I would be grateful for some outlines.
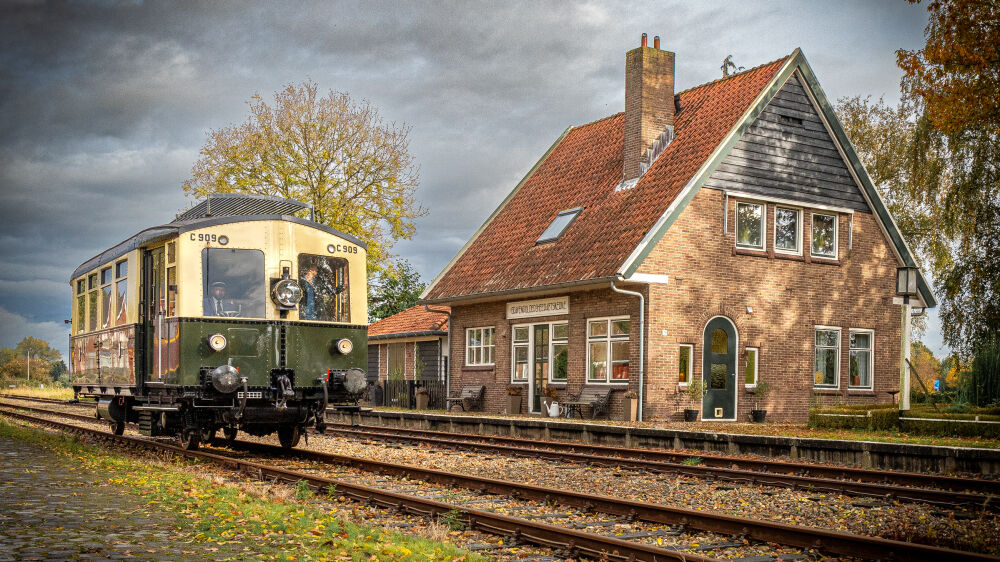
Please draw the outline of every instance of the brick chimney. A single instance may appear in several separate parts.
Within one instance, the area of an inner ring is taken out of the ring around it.
[[[674,52],[659,50],[659,37],[654,38],[654,48],[647,47],[647,37],[644,32],[641,41],[641,46],[626,53],[625,76],[625,106],[624,181],[640,177],[641,173],[640,162],[647,151],[668,125],[674,125]]]

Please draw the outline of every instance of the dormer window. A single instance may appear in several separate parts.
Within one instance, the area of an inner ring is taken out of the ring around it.
[[[537,240],[535,244],[540,244],[553,242],[559,239],[563,233],[582,211],[582,207],[561,211],[554,219],[548,227]]]

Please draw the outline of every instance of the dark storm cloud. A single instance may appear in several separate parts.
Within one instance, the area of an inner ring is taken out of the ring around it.
[[[428,279],[432,279],[565,128],[622,111],[624,51],[637,45],[640,32],[662,35],[664,47],[677,52],[677,88],[684,89],[716,78],[725,55],[748,67],[776,59],[801,45],[832,98],[857,93],[894,96],[898,80],[893,49],[919,46],[925,19],[923,9],[899,3],[685,3],[384,3],[366,2],[20,2],[0,5],[0,301],[4,322],[0,345],[12,345],[22,333],[57,334],[69,312],[68,276],[79,263],[144,227],[169,221],[187,202],[180,191],[208,131],[246,119],[246,100],[256,91],[267,97],[284,85],[311,78],[321,86],[370,100],[387,120],[411,125],[411,149],[421,169],[420,199],[430,213],[419,220],[416,238],[395,246]]]

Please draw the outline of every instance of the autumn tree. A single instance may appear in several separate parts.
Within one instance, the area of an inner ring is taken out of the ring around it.
[[[406,260],[398,260],[389,268],[379,274],[377,282],[372,284],[369,302],[369,319],[373,321],[391,316],[416,305],[420,295],[426,286],[420,279],[419,275]]]
[[[897,51],[898,65],[905,72],[900,85],[906,102],[913,104],[917,115],[909,172],[918,188],[916,195],[933,203],[940,216],[940,226],[953,248],[952,262],[935,269],[936,284],[942,292],[941,315],[945,342],[969,355],[983,343],[994,340],[1000,330],[1000,162],[1000,4],[978,0],[935,0],[928,3],[929,22],[925,30],[926,45],[917,51]],[[945,165],[928,165],[926,154],[940,154]]]
[[[298,86],[289,85],[275,94],[271,105],[258,93],[249,100],[250,115],[244,123],[211,131],[188,180],[182,185],[186,194],[197,198],[212,193],[244,193],[277,196],[304,201],[313,205],[316,221],[357,237],[368,244],[369,273],[386,268],[394,240],[411,238],[415,230],[413,220],[425,212],[415,199],[419,173],[408,148],[409,126],[383,122],[377,109],[366,101],[356,102],[347,94],[333,91],[322,97],[315,82],[308,81]]]
[[[911,362],[914,368],[910,370],[910,386],[911,390],[922,391],[923,389],[917,379],[917,375],[930,392],[934,392],[933,381],[938,379],[940,368],[940,362],[926,345],[919,341],[914,341],[911,345]],[[915,369],[916,373],[912,373]]]
[[[51,363],[61,358],[61,353],[57,350],[52,348],[49,343],[43,340],[29,336],[22,339],[16,346],[15,350],[18,355],[24,356],[37,357]]]

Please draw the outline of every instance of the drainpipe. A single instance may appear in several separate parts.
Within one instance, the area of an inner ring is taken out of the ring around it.
[[[446,381],[445,397],[447,398],[451,396],[450,387],[450,372],[451,368],[450,353],[450,347],[452,339],[451,322],[452,315],[450,310],[444,310],[432,309],[429,305],[425,304],[424,307],[426,312],[445,314],[447,317],[447,327],[449,344],[448,355],[449,360],[445,374]]]
[[[639,383],[638,400],[637,421],[643,421],[644,385],[644,367],[645,363],[644,344],[644,322],[645,314],[644,297],[642,293],[618,288],[615,285],[615,281],[611,280],[611,288],[614,292],[627,295],[638,297],[640,302],[639,327],[640,330],[639,335],[640,358],[638,379]],[[623,278],[619,276],[620,281]]]

